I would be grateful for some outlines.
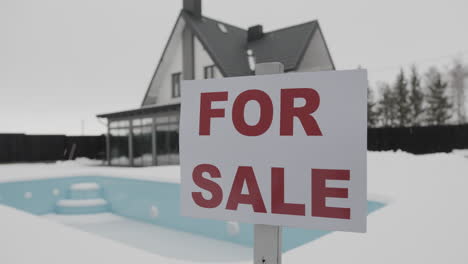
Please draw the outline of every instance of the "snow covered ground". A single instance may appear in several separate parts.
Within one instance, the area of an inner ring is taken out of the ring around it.
[[[368,153],[368,190],[370,195],[381,196],[388,201],[387,206],[373,213],[368,216],[368,232],[364,235],[349,233],[335,232],[318,240],[291,251],[284,256],[285,263],[293,263],[307,256],[311,260],[318,259],[322,263],[464,263],[468,263],[468,209],[466,191],[468,180],[468,159],[454,154],[437,154],[417,156],[401,152],[393,153]]]
[[[180,166],[174,166],[144,167],[137,168],[127,167],[116,167],[102,166],[102,161],[95,161],[81,158],[75,161],[62,161],[55,163],[29,163],[7,164],[0,165],[0,182],[22,181],[37,180],[51,178],[57,178],[81,176],[91,176],[114,177],[148,180],[176,183],[180,182]]]
[[[71,216],[50,214],[43,217],[77,228],[84,231],[102,236],[161,256],[188,261],[210,262],[214,263],[247,260],[251,259],[252,249],[244,246],[199,236],[146,223],[137,221],[107,213],[95,215],[89,215]],[[180,245],[191,245],[189,246],[184,246],[181,253]],[[206,254],[206,252],[211,252],[211,254]]]
[[[132,248],[111,240],[56,223],[52,221],[11,208],[0,205],[0,263],[11,264],[25,264],[38,263],[51,264],[68,263],[73,264],[96,263],[129,264],[128,263],[148,264],[161,263],[177,263],[170,260],[150,253],[143,250]]]
[[[464,157],[467,158],[468,158],[468,149],[457,149],[453,151],[453,153]]]
[[[468,263],[468,211],[466,188],[468,181],[468,159],[463,151],[449,154],[434,154],[417,156],[402,152],[370,152],[368,156],[368,185],[369,199],[386,203],[387,205],[368,216],[368,232],[365,234],[334,232],[314,241],[289,251],[283,255],[283,263],[426,263]],[[159,230],[152,234],[161,238],[158,244],[153,244],[158,250],[132,248],[120,243],[117,234],[101,229],[102,237],[79,230],[98,228],[102,220],[108,217],[108,222],[114,222],[117,226],[127,220],[103,215],[95,224],[75,223],[52,216],[44,218],[34,216],[0,205],[0,263],[119,263],[192,263],[210,261],[196,256],[196,245],[201,255],[223,250],[223,242],[203,241],[197,236],[185,237],[175,231]],[[84,175],[139,178],[149,180],[179,182],[179,168],[175,166],[169,167],[137,168],[114,168],[97,166],[88,162],[84,165],[77,162],[67,162],[59,164],[17,164],[0,166],[0,181],[13,181]],[[146,232],[147,225],[143,224],[131,232],[120,235],[133,236],[139,241],[144,241],[146,236],[137,234]],[[240,255],[239,259],[228,260],[238,263],[250,263],[251,259]],[[72,228],[56,223],[57,220],[78,228]]]

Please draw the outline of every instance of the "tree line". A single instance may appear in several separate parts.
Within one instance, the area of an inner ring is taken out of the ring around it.
[[[412,66],[408,74],[402,68],[397,76],[393,84],[383,83],[379,85],[379,96],[377,99],[374,92],[371,88],[368,88],[368,102],[367,106],[369,127],[403,127],[416,126],[443,125],[451,123],[466,123],[466,118],[464,112],[464,100],[453,103],[449,94],[449,79],[456,80],[464,76],[459,74],[461,63],[456,62],[454,67],[450,70],[448,77],[435,67],[430,68],[426,73],[420,74],[415,66]],[[462,99],[456,97],[464,96],[463,85],[454,94],[456,99]]]

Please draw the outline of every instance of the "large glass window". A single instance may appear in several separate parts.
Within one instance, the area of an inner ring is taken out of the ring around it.
[[[119,121],[114,121],[109,124],[110,134],[110,164],[121,166],[152,166],[156,161],[156,165],[164,165],[179,164],[179,112],[173,112],[151,117],[139,118],[135,118],[130,122],[129,120]],[[134,160],[129,160],[131,156]],[[155,136],[155,142],[152,141]],[[129,148],[131,144],[132,149]]]
[[[174,114],[166,116],[162,116],[156,117],[156,134],[157,164],[160,165],[179,164],[179,133],[178,114]]]
[[[165,165],[169,164],[169,154],[168,135],[169,127],[167,124],[161,125],[163,124],[160,124],[156,126],[156,137],[157,159],[157,164],[160,165]]]
[[[152,139],[152,118],[144,118],[142,119],[137,119],[133,120],[133,166],[149,166],[153,164]]]
[[[169,164],[179,164],[179,125],[177,124],[170,124],[169,127],[169,151],[170,155],[169,160]]]
[[[110,165],[117,165],[126,166],[130,165],[129,150],[129,120],[124,120],[122,121],[115,121],[111,122],[110,127]]]

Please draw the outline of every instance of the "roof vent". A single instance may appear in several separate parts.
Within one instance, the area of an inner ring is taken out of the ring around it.
[[[249,42],[261,39],[263,37],[264,33],[263,34],[263,29],[262,25],[257,25],[248,28],[248,42]]]

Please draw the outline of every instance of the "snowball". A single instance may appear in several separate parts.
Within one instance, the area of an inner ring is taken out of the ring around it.
[[[229,220],[226,224],[226,228],[227,232],[230,236],[233,236],[239,234],[240,230],[240,226],[238,222],[230,221]]]
[[[60,190],[56,188],[54,188],[52,192],[52,193],[54,196],[58,196],[60,194]]]
[[[150,214],[151,218],[157,218],[159,214],[159,210],[157,206],[153,205],[150,208]]]

